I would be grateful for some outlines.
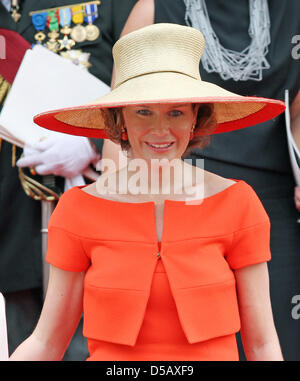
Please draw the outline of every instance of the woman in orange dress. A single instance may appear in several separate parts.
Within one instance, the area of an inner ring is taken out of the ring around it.
[[[44,127],[61,132],[84,136],[108,138],[119,144],[128,155],[128,164],[114,171],[113,163],[103,162],[102,169],[106,168],[96,182],[87,186],[73,188],[63,194],[50,220],[47,260],[51,266],[47,293],[40,319],[34,332],[12,353],[11,360],[61,360],[83,312],[84,316],[83,334],[87,337],[90,355],[87,360],[221,360],[226,361],[239,360],[235,336],[240,329],[247,360],[283,360],[273,319],[270,301],[267,262],[271,257],[269,244],[270,224],[268,216],[253,189],[245,181],[224,178],[194,166],[184,160],[185,153],[196,145],[207,144],[208,135],[245,127],[275,117],[284,110],[283,102],[264,98],[243,97],[201,80],[199,73],[199,62],[204,46],[203,36],[197,29],[173,24],[155,24],[126,35],[116,43],[113,50],[116,70],[115,89],[89,105],[46,112],[37,116],[35,122]]]

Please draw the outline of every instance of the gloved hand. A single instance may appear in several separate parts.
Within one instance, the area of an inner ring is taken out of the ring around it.
[[[95,165],[100,159],[100,154],[94,150],[87,138],[83,137],[62,134],[50,137],[31,145],[25,144],[23,154],[24,152],[24,157],[18,160],[16,164],[20,167],[33,167],[38,174],[43,175],[53,174],[67,178],[71,178],[79,174],[91,163]]]

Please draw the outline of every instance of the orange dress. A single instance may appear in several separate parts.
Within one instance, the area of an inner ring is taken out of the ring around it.
[[[126,203],[99,198],[88,194],[79,187],[72,188],[62,196],[49,222],[48,250],[46,260],[53,265],[68,271],[86,271],[84,286],[84,323],[83,334],[87,337],[90,356],[87,360],[112,361],[173,360],[198,361],[239,360],[235,334],[240,328],[240,321],[235,283],[234,270],[249,265],[270,260],[271,256],[269,244],[270,226],[269,219],[260,201],[252,188],[241,179],[228,188],[198,203],[188,205],[183,201],[165,200],[163,233],[161,243],[157,242],[154,202],[138,203]]]

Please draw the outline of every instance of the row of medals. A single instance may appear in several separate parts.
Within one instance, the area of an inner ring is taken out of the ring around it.
[[[96,40],[99,36],[100,32],[99,28],[95,25],[91,23],[85,26],[78,24],[72,28],[69,26],[65,26],[59,31],[52,31],[47,34],[50,40],[45,43],[47,48],[55,53],[64,49],[70,50],[77,43],[83,42],[84,40],[92,41]],[[46,38],[45,32],[40,31],[33,36],[37,42],[41,44]],[[63,39],[57,40],[61,33],[64,35]]]

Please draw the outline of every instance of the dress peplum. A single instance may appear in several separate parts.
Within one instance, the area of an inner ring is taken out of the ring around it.
[[[164,206],[163,234],[160,242],[156,241],[155,202],[131,203],[115,201],[90,195],[79,187],[75,187],[65,192],[59,201],[49,221],[48,249],[46,259],[52,265],[67,271],[86,272],[84,282],[84,319],[83,334],[87,338],[90,355],[87,360],[106,361],[173,361],[198,361],[239,360],[235,335],[240,329],[240,320],[234,270],[246,266],[270,260],[270,223],[269,218],[253,188],[242,180],[236,180],[234,184],[214,195],[190,204],[183,201],[166,200]]]

